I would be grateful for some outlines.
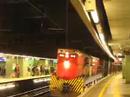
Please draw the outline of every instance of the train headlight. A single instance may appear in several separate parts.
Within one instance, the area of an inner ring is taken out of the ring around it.
[[[64,67],[65,69],[69,69],[71,65],[69,61],[64,61]]]

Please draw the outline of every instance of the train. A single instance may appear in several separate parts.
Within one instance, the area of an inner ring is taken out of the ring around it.
[[[53,91],[58,90],[56,91],[67,92],[72,91],[77,93],[80,94],[84,91],[85,85],[85,80],[89,77],[97,74],[102,72],[102,62],[99,58],[88,55],[78,50],[72,49],[58,49],[57,54],[57,62],[56,71],[52,74],[50,84],[50,90]]]
[[[83,53],[78,52],[80,51],[68,50],[61,50],[61,48],[58,52],[58,60],[57,69],[56,73],[59,78],[67,80],[71,80],[77,77],[82,75],[84,73],[81,71],[85,71],[82,69],[84,69],[86,60],[85,61],[86,57]]]

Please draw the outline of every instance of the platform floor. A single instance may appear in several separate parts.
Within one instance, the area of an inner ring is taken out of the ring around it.
[[[122,79],[122,74],[120,73],[118,74],[117,74],[107,78],[100,83],[96,85],[87,92],[82,95],[82,97],[130,97],[130,84],[126,84],[124,79]]]

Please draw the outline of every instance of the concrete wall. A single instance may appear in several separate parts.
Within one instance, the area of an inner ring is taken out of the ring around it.
[[[122,63],[122,78],[125,79],[126,77],[126,72],[125,67],[126,69],[126,65],[125,58]]]

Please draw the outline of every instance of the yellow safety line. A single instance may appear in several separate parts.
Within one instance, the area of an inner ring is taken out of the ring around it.
[[[97,96],[99,97],[103,97],[103,95],[111,83],[113,79],[113,76],[105,85],[102,89],[99,95]]]
[[[120,86],[119,79],[121,76],[122,75],[119,75],[115,78],[117,78],[117,82],[115,79],[115,85],[114,83],[115,87],[114,85],[115,88],[113,89],[114,91],[114,97],[121,97],[120,91],[120,87],[118,86]]]
[[[114,90],[115,94],[114,92],[114,97],[121,97],[119,89],[119,87],[120,86],[116,85]]]

